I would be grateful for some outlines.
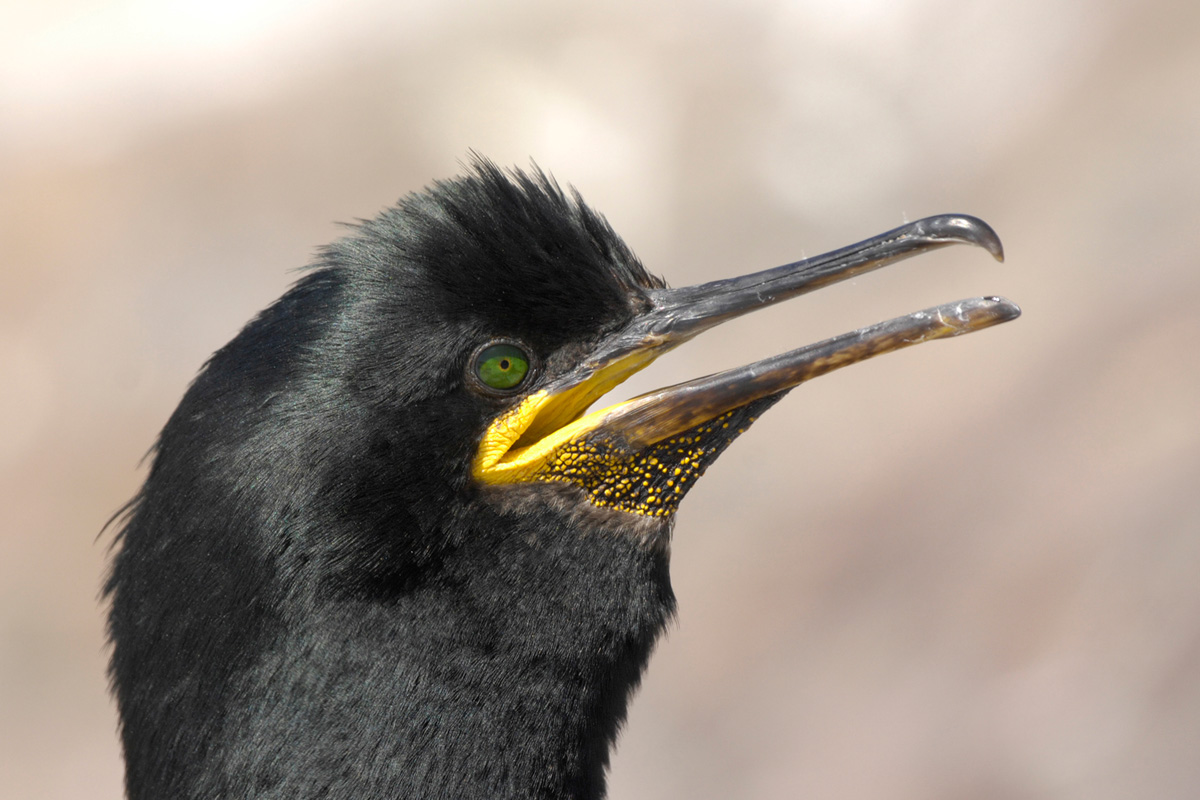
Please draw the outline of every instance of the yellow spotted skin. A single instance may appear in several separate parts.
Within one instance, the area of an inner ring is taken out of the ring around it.
[[[593,505],[646,516],[667,517],[675,513],[682,498],[717,456],[756,419],[756,415],[779,398],[769,397],[730,411],[696,426],[681,434],[658,442],[633,454],[603,436],[584,436],[567,443],[531,477],[540,481],[573,483],[583,489]]]

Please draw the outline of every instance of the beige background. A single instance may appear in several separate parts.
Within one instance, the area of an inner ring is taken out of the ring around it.
[[[97,600],[108,537],[96,538],[104,522],[137,488],[142,457],[200,363],[291,281],[316,247],[340,234],[335,222],[372,215],[404,193],[456,172],[471,147],[507,165],[536,161],[585,193],[651,267],[677,286],[776,265],[936,212],[972,212],[993,223],[1008,247],[1004,266],[966,247],[943,251],[763,313],[705,336],[636,380],[632,390],[696,376],[907,311],[970,295],[1002,293],[1025,307],[1020,321],[961,340],[918,348],[824,378],[792,394],[721,459],[680,511],[672,567],[682,613],[653,661],[612,765],[613,798],[861,798],[868,800],[1187,798],[1200,796],[1200,6],[1190,0],[859,0],[555,3],[128,0],[9,1],[0,11],[0,790],[2,798],[118,798],[122,770],[104,674],[103,616]]]

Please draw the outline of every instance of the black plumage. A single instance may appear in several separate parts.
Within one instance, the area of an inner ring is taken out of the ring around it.
[[[593,471],[586,484],[561,468],[565,448],[530,478],[483,480],[479,452],[490,431],[537,391],[580,385],[580,372],[651,348],[641,320],[670,318],[679,341],[731,315],[684,297],[713,322],[681,329],[675,293],[646,271],[603,219],[542,174],[504,173],[482,160],[465,176],[414,194],[321,252],[311,271],[208,361],[161,433],[145,485],[126,511],[108,585],[115,684],[131,798],[595,798],[603,795],[609,750],[654,643],[675,610],[668,570],[671,515],[607,507],[602,499],[619,484]],[[514,342],[529,358],[529,374],[516,390],[483,387],[471,370],[481,345]],[[662,428],[659,449],[699,431],[695,419],[734,419],[738,428],[807,374]],[[623,417],[572,441],[611,452],[647,453]],[[580,417],[589,402],[574,398],[539,425],[551,432]],[[926,235],[912,252],[957,240],[992,246],[983,233]],[[736,433],[705,433],[706,464]]]

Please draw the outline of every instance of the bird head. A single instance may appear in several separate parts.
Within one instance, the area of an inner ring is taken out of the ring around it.
[[[769,406],[805,379],[915,343],[971,332],[1016,317],[1017,306],[999,298],[976,298],[939,306],[756,362],[591,410],[594,403],[654,359],[727,320],[915,254],[958,242],[980,246],[1000,258],[1000,242],[984,222],[965,216],[930,217],[823,256],[732,279],[674,289],[649,273],[602,218],[540,171],[506,173],[480,160],[469,174],[410,196],[321,251],[309,273],[211,358],[161,433],[145,486],[129,507],[110,579],[113,679],[121,712],[130,796],[244,796],[249,785],[277,796],[600,796],[608,749],[656,636],[673,610],[666,549],[674,511],[706,467]],[[370,767],[345,768],[367,752]]]
[[[683,497],[708,465],[768,407],[799,383],[834,369],[923,341],[959,335],[1015,318],[1020,309],[1001,298],[974,298],[926,310],[765,360],[589,411],[599,398],[668,351],[727,320],[922,252],[960,242],[980,246],[1002,260],[1000,241],[986,224],[972,217],[950,215],[918,221],[833,253],[742,277],[672,290],[645,269],[603,218],[540,172],[506,174],[482,160],[472,174],[413,196],[324,252],[323,269],[345,276],[346,308],[354,310],[354,324],[341,327],[352,337],[340,343],[354,369],[347,386],[379,410],[391,410],[395,427],[428,432],[425,463],[408,465],[435,479],[441,489],[423,486],[421,496],[440,496],[452,486],[458,503],[504,505],[542,500],[590,514],[662,531],[651,519],[669,522]]]

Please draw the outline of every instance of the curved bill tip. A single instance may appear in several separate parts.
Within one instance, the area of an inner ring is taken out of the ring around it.
[[[988,251],[999,263],[1004,261],[1003,246],[999,237],[993,228],[981,219],[970,215],[953,214],[933,216],[920,220],[913,224],[916,229],[914,233],[933,239],[975,245]]]

